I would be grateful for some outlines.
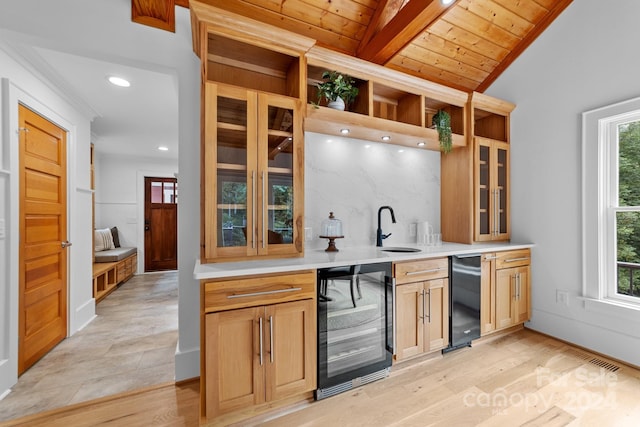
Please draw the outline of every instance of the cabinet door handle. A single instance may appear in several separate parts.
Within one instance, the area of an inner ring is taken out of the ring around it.
[[[422,302],[422,310],[423,308],[422,314],[424,315],[420,316],[421,320],[422,318],[423,324],[426,323],[426,309],[425,304],[426,306],[426,301],[425,290],[423,289],[421,290]]]
[[[273,316],[269,317],[270,337],[270,362],[274,364],[274,345],[273,324]]]
[[[530,257],[521,257],[519,258],[507,259],[503,262],[507,263],[516,262],[525,261],[530,259]]]
[[[407,276],[410,276],[424,274],[432,273],[448,269],[445,267],[440,267],[434,269],[424,270],[409,272],[405,272],[406,277]]]
[[[495,213],[496,217],[495,232],[496,236],[499,236],[501,230],[500,225],[500,205],[501,193],[500,189],[496,189],[496,209]]]
[[[487,261],[495,260],[499,257],[495,256],[485,256],[484,260],[485,259]]]
[[[264,365],[263,364],[263,321],[262,317],[260,317],[259,322],[259,354],[260,366]]]
[[[256,196],[256,171],[252,169],[252,178],[251,176],[252,182],[252,220],[253,218],[251,235],[252,237],[252,249],[255,249],[256,245],[256,228],[255,224],[256,218],[257,201]]]
[[[228,295],[226,299],[231,299],[249,297],[266,295],[282,293],[293,292],[303,290],[299,286],[294,288],[290,288],[274,290],[240,294]]]
[[[268,210],[268,203],[266,195],[266,175],[265,171],[262,171],[262,196],[263,206],[261,206],[262,212],[262,248],[264,249],[266,246],[266,232],[268,225],[265,221],[265,210]]]
[[[428,296],[428,314],[429,315],[425,314],[425,317],[428,317],[428,323],[430,323],[431,319],[430,320],[431,306],[431,289],[430,289],[426,292]]]

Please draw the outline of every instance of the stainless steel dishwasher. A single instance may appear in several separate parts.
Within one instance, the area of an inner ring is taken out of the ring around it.
[[[481,255],[477,254],[451,256],[450,265],[450,345],[442,352],[446,352],[471,345],[472,340],[480,337],[480,315],[481,293]]]

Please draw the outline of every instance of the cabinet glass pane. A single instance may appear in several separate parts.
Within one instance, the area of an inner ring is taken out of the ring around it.
[[[269,106],[268,111],[268,182],[267,193],[268,215],[268,244],[289,244],[293,242],[293,118],[294,110]]]
[[[507,159],[507,150],[501,149],[497,149],[497,155],[498,165],[497,169],[498,189],[500,197],[499,200],[499,233],[507,233]]]
[[[490,204],[491,200],[490,181],[490,171],[489,167],[490,161],[490,150],[488,146],[481,145],[479,148],[479,197],[479,222],[480,234],[488,234],[491,232],[490,227]]]
[[[247,204],[247,101],[223,97],[218,97],[217,160],[217,243],[218,247],[246,246]]]

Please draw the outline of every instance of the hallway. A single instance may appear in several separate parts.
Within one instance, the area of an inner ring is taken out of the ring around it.
[[[0,421],[7,420],[109,395],[174,381],[174,357],[178,334],[177,271],[136,275],[96,306],[97,317],[82,330],[62,342],[21,376],[11,392],[0,402]]]

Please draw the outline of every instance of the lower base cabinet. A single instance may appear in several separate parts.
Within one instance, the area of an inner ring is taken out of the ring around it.
[[[448,258],[437,259],[395,264],[396,290],[396,333],[395,360],[399,361],[448,347],[449,339],[449,301]]]
[[[530,317],[530,249],[517,250],[483,254],[482,259],[481,329],[481,334],[484,335],[526,322]]]
[[[249,307],[209,312],[204,313],[203,355],[202,402],[202,413],[209,422],[219,415],[252,408],[257,405],[274,402],[310,392],[316,389],[316,299],[307,299],[280,302],[272,304],[258,305],[248,301]],[[315,292],[315,275],[311,273],[312,282],[301,288],[294,282],[288,282],[286,277],[256,277],[248,280],[236,282],[240,288],[233,289],[233,281],[206,284],[211,288],[217,288],[210,300],[205,290],[205,301],[219,300],[220,292],[226,293],[234,306],[246,295],[249,300],[255,300],[257,293],[261,293],[267,298],[271,295],[277,298],[296,298],[296,294]],[[293,289],[289,293],[281,289]],[[261,289],[257,292],[255,286]]]

